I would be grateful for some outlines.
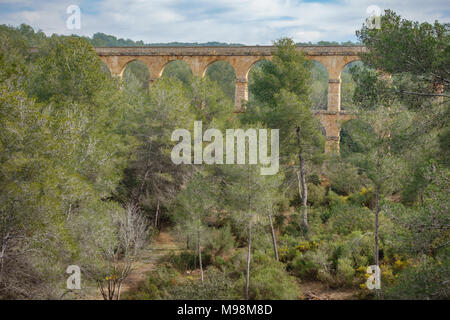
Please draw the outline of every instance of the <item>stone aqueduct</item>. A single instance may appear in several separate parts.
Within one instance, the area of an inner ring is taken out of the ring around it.
[[[121,78],[127,64],[132,61],[137,60],[142,61],[148,67],[150,75],[150,85],[161,76],[166,65],[175,60],[181,60],[187,63],[191,68],[193,75],[203,77],[209,65],[217,61],[224,61],[229,63],[234,70],[236,75],[235,90],[235,111],[240,113],[243,100],[248,100],[248,75],[251,68],[255,63],[263,59],[271,60],[275,48],[271,46],[231,46],[227,47],[99,47],[95,49],[100,58],[108,67],[113,76]],[[340,132],[340,126],[343,121],[350,119],[351,115],[340,110],[341,72],[348,63],[359,59],[359,53],[364,52],[366,48],[359,46],[303,46],[296,49],[305,52],[307,58],[322,63],[328,71],[328,109],[315,112],[325,130],[326,140],[326,151],[339,150]]]

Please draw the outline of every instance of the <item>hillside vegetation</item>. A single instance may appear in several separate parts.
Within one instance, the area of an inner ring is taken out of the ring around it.
[[[327,74],[323,67],[306,59],[291,39],[276,40],[277,51],[272,62],[262,61],[251,69],[247,113],[234,114],[234,70],[225,63],[213,63],[204,79],[195,77],[182,61],[169,64],[161,77],[150,88],[148,70],[138,62],[128,64],[122,80],[113,79],[94,51],[93,45],[145,45],[97,33],[91,40],[74,36],[47,36],[25,25],[16,28],[0,25],[0,299],[79,299],[96,296],[108,299],[306,299],[305,284],[319,282],[331,289],[351,290],[358,299],[448,299],[450,274],[449,155],[449,109],[450,57],[449,24],[408,22],[390,10],[383,13],[381,30],[363,27],[357,33],[359,41],[369,49],[360,62],[347,67],[342,75],[342,107],[357,116],[342,125],[340,154],[324,153],[325,138],[312,110],[326,108]],[[256,128],[280,129],[280,171],[274,175],[260,176],[260,165],[176,165],[171,161],[172,131],[182,127],[192,132],[194,121],[201,121],[205,129]],[[149,250],[161,231],[178,244],[177,248],[159,255],[157,263],[149,258]],[[136,264],[144,265],[147,258],[152,265],[141,283],[121,296],[123,286]],[[81,267],[82,290],[68,290],[66,269],[70,264]],[[381,270],[381,289],[373,291],[366,287],[368,265],[378,265]],[[39,53],[31,55],[29,47],[39,46]]]

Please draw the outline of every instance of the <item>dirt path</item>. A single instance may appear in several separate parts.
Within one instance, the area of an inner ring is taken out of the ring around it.
[[[357,291],[354,289],[345,289],[347,288],[333,289],[329,288],[326,284],[318,281],[305,281],[301,283],[303,295],[303,299],[308,300],[351,300],[355,299],[355,295]]]
[[[166,231],[161,231],[154,242],[150,243],[147,248],[144,249],[141,254],[140,261],[136,263],[133,269],[130,274],[127,278],[122,285],[121,294],[123,294],[131,290],[136,289],[141,281],[145,280],[146,274],[150,271],[154,269],[160,259],[171,252],[180,250],[180,244],[176,243],[170,234]]]

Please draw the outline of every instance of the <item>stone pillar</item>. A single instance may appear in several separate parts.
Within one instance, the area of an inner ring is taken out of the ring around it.
[[[327,153],[334,152],[339,153],[340,147],[340,137],[338,136],[326,136],[325,147],[325,153]]]
[[[153,85],[155,81],[159,79],[162,75],[163,70],[165,65],[166,65],[167,61],[163,59],[160,58],[162,57],[148,57],[146,63],[150,75],[149,86],[149,87]]]
[[[340,96],[341,88],[341,79],[329,79],[328,84],[328,105],[327,110],[329,111],[333,111],[338,112],[342,109],[340,107],[341,105],[341,100]]]
[[[122,74],[124,73],[113,73],[111,72],[112,79],[113,78],[119,80],[119,90],[122,91],[123,89]]]
[[[247,79],[243,78],[237,78],[235,84],[235,112],[243,112],[242,105],[243,101],[247,101],[248,99],[248,83]]]
[[[325,149],[326,154],[330,152],[335,152],[339,153],[340,135],[339,114],[337,113],[326,111],[328,112],[324,112],[321,118],[321,122],[325,129],[326,134]]]

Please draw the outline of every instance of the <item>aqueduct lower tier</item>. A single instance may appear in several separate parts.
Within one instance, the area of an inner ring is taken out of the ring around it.
[[[185,61],[190,67],[194,76],[204,76],[209,65],[217,61],[224,61],[229,63],[236,73],[235,92],[235,112],[241,112],[242,101],[248,99],[248,75],[251,68],[255,63],[263,59],[270,60],[276,48],[272,46],[228,46],[226,47],[98,47],[94,49],[110,70],[113,76],[121,78],[127,64],[132,61],[137,60],[141,61],[147,65],[150,75],[150,85],[161,76],[166,65],[170,62],[176,60]],[[345,66],[352,61],[359,60],[359,53],[364,52],[365,48],[361,46],[303,46],[296,49],[305,52],[307,58],[322,63],[328,71],[328,99],[327,110],[316,111],[316,115],[320,120],[325,130],[326,140],[326,151],[339,150],[340,126],[342,122],[349,119],[351,115],[342,111],[340,107],[341,73]]]

